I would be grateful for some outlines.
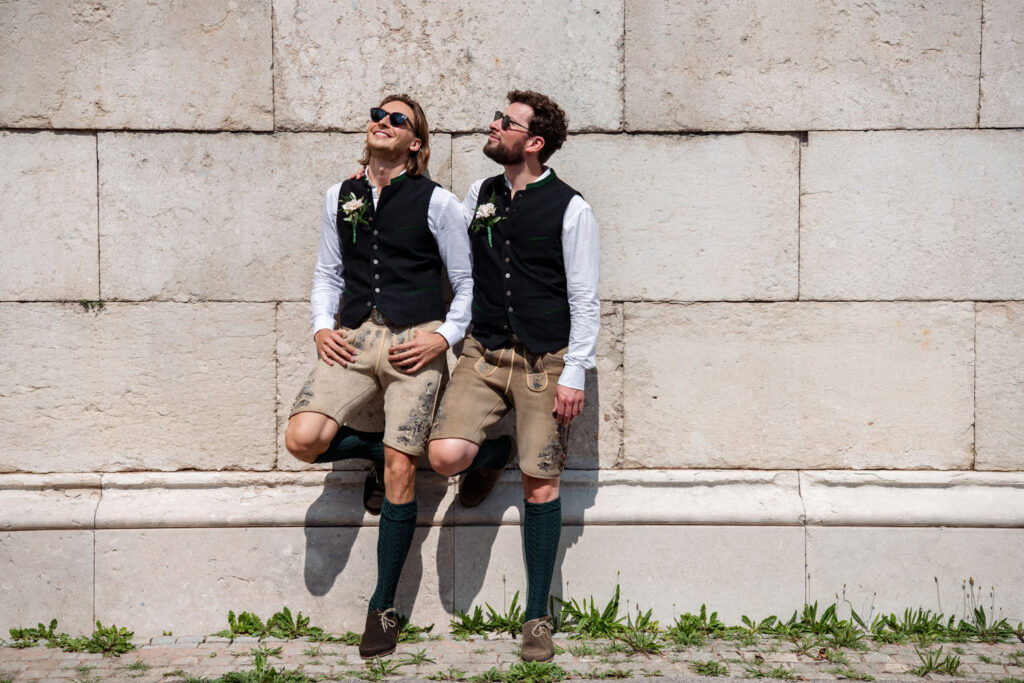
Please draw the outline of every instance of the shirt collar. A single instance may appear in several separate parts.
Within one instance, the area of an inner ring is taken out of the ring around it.
[[[531,183],[527,184],[526,189],[528,189],[541,186],[551,181],[555,176],[555,172],[548,166],[537,180]],[[507,188],[511,189],[512,185],[511,181],[503,174],[504,181]]]

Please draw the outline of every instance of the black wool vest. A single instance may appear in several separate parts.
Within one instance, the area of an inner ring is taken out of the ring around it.
[[[501,219],[494,224],[489,240],[486,229],[472,229],[478,220],[471,224],[470,238],[473,251],[474,293],[472,307],[473,336],[490,350],[502,346],[514,332],[532,353],[544,353],[567,347],[570,330],[570,315],[562,243],[563,218],[569,203],[578,192],[555,176],[552,170],[548,176],[518,192],[513,199],[502,175],[486,179],[481,186],[476,207],[493,202]]]
[[[375,210],[369,183],[365,178],[344,181],[339,192],[337,226],[343,263],[345,285],[343,290],[340,323],[351,329],[361,324],[375,306],[395,325],[412,325],[445,318],[446,311],[441,288],[443,266],[437,243],[428,226],[428,213],[431,196],[437,184],[421,176],[401,175],[382,189]],[[365,207],[364,221],[357,225],[347,219],[342,205],[354,198],[362,199]]]

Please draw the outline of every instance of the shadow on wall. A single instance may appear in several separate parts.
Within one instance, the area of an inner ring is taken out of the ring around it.
[[[434,555],[440,585],[436,587],[442,606],[451,613],[468,610],[480,594],[486,578],[495,541],[501,527],[500,520],[509,507],[518,507],[522,519],[523,495],[516,476],[514,486],[499,486],[489,500],[469,514],[455,502],[446,510]],[[327,474],[322,493],[307,511],[305,518],[306,547],[304,573],[305,584],[311,595],[321,597],[329,593],[347,566],[358,536],[363,530],[362,475],[351,471],[336,470]],[[561,598],[564,585],[561,570],[566,551],[582,537],[584,511],[594,505],[598,475],[599,391],[596,370],[589,370],[586,379],[584,412],[570,425],[568,466],[576,471],[576,484],[561,487],[563,527],[552,585],[552,595]],[[421,595],[424,561],[423,545],[431,529],[420,526],[414,537],[396,596],[396,604],[403,613],[412,614],[417,597]],[[433,519],[448,487],[448,479],[421,467],[427,462],[422,458],[416,486],[420,521]],[[492,435],[514,432],[513,412],[496,426]],[[368,597],[373,591],[376,572],[362,580],[367,584],[352,587]],[[527,586],[510,588],[521,592],[520,604],[524,603]],[[372,556],[361,561],[376,566]],[[336,466],[352,467],[342,460]]]
[[[441,532],[437,562],[438,575],[442,577],[441,600],[446,607],[451,605],[452,612],[467,611],[477,603],[489,570],[495,542],[501,526],[500,521],[511,506],[519,509],[518,519],[523,519],[523,493],[517,477],[513,486],[499,484],[493,495],[470,516],[470,523],[459,524],[459,518],[466,519],[466,512],[455,503],[447,510]],[[567,468],[582,471],[584,481],[570,487],[563,484],[561,488],[563,527],[551,587],[552,595],[561,598],[564,584],[561,569],[567,549],[575,544],[583,535],[584,527],[581,522],[586,509],[592,507],[595,501],[599,462],[598,444],[599,414],[599,391],[597,373],[593,368],[586,375],[584,412],[570,425]],[[514,432],[514,411],[496,425],[493,435]],[[520,592],[520,606],[525,603],[527,585],[508,587],[507,593]],[[521,542],[518,568],[509,568],[525,575]],[[453,549],[450,557],[440,552],[440,548]],[[450,582],[443,581],[446,576],[451,577]],[[522,527],[520,523],[520,538],[522,542]]]

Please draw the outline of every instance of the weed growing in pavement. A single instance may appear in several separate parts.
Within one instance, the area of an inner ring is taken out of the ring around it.
[[[152,668],[151,665],[141,660],[134,661],[130,664],[124,665],[120,668],[124,670],[145,672]]]
[[[998,679],[997,683],[1024,683],[1024,679],[1015,677],[1003,677],[1005,678]]]
[[[642,654],[646,656],[662,653],[663,647],[659,641],[658,621],[651,619],[652,610],[648,610],[644,615],[638,611],[635,622],[631,617],[627,617],[626,627],[616,637],[629,648],[631,654]]]
[[[810,635],[804,635],[794,640],[794,647],[793,652],[799,655],[816,658],[821,652],[827,650],[821,646],[821,642],[816,636]]]
[[[418,643],[430,639],[435,639],[430,634],[435,624],[433,624],[423,627],[410,623],[407,616],[399,614],[398,617],[399,632],[398,643]]]
[[[859,672],[849,667],[833,667],[826,670],[826,671],[844,679],[867,681],[874,681],[875,677],[871,675]]]
[[[462,681],[466,679],[466,671],[457,668],[452,665],[445,671],[439,671],[426,677],[431,680],[442,681]],[[491,671],[495,670],[493,667]]]
[[[825,658],[829,663],[836,664],[849,665],[850,663],[845,654],[837,650],[826,650]]]
[[[82,299],[77,301],[84,311],[98,313],[105,308],[105,302],[101,300],[92,300]]]
[[[718,618],[717,611],[708,616],[706,605],[702,604],[698,615],[685,613],[677,617],[674,624],[665,631],[665,639],[677,646],[698,646],[703,644],[708,637],[720,637],[725,633],[726,627]]]
[[[410,665],[417,666],[426,663],[436,663],[435,659],[426,656],[426,649],[421,649],[414,654],[405,653],[405,659],[401,661],[401,665]]]
[[[941,646],[935,651],[926,651],[923,655],[919,649],[915,648],[915,651],[921,662],[919,666],[911,668],[910,672],[918,676],[924,676],[933,672],[951,675],[958,675],[961,662],[960,658],[954,655],[948,655],[942,657],[943,652]]]
[[[598,654],[599,652],[593,645],[584,641],[577,643],[570,643],[568,646],[569,653],[576,657],[594,656]]]
[[[13,676],[4,675],[0,675],[0,683],[13,683],[14,679]]]
[[[324,631],[318,627],[311,627],[309,617],[304,617],[300,611],[293,617],[289,608],[285,605],[281,610],[273,615],[265,622],[254,613],[244,611],[237,615],[230,609],[228,613],[228,620],[229,628],[218,632],[214,635],[233,639],[239,636],[254,636],[260,639],[270,637],[288,640],[301,637],[322,638]]]
[[[728,668],[723,664],[714,660],[695,660],[690,665],[691,670],[701,676],[715,677],[728,675]]]
[[[756,666],[745,665],[744,668],[748,678],[770,678],[784,680],[795,680],[794,674],[789,670],[781,666],[777,666],[769,670],[764,670],[760,665]]]
[[[484,655],[488,654],[489,651],[485,648],[478,648],[473,650],[473,653],[479,655]]]
[[[992,664],[997,665],[1001,663],[997,658],[990,657],[984,654],[979,654],[978,659],[982,662],[988,664]],[[954,647],[953,651],[960,655],[964,654],[963,649]]]
[[[1024,649],[1020,649],[1008,655],[1007,656],[1013,666],[1024,667]]]
[[[471,614],[461,611],[456,612],[456,618],[450,621],[450,626],[451,632],[456,639],[465,639],[471,636],[480,635],[484,635],[488,632],[487,623],[480,606],[476,606],[473,610]]]
[[[321,644],[316,644],[318,645],[307,647],[303,652],[304,655],[311,658],[316,658],[321,656],[324,654]]]
[[[603,679],[626,679],[632,677],[633,669],[627,669],[611,668],[606,670],[595,669],[589,672],[585,672],[573,671],[573,676],[577,678],[602,680]]]
[[[491,667],[489,670],[481,674],[471,677],[471,679],[475,683],[497,683],[503,680],[504,674],[496,667]]]
[[[11,628],[9,632],[13,640],[8,646],[16,648],[23,648],[44,645],[49,648],[57,648],[69,652],[78,652],[101,653],[105,656],[118,656],[136,648],[131,642],[134,633],[124,628],[119,628],[115,626],[103,627],[100,621],[96,621],[96,629],[90,636],[72,637],[65,633],[56,633],[57,619],[52,619],[48,627],[40,623],[34,628]]]
[[[550,662],[517,662],[503,675],[502,680],[506,683],[550,683],[563,680],[568,677],[568,673],[558,665]]]
[[[488,613],[486,627],[488,631],[499,633],[507,633],[514,637],[521,632],[523,621],[523,609],[518,603],[520,592],[516,591],[507,610],[504,614],[497,612],[490,604],[484,603]]]
[[[585,598],[580,604],[574,599],[565,601],[554,597],[561,605],[560,630],[570,633],[572,638],[615,638],[623,628],[622,622],[625,616],[618,616],[620,601],[620,587],[617,583],[612,599],[603,609],[599,610],[593,597],[588,602]]]
[[[365,664],[367,671],[376,677],[382,677],[397,674],[399,669],[406,664],[403,662],[394,662],[390,659],[383,659],[376,657],[371,661],[367,661]]]

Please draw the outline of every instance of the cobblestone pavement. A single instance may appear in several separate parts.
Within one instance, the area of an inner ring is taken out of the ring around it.
[[[944,644],[942,653],[960,657],[959,676],[929,674],[922,679],[909,671],[921,662],[913,645],[873,645],[868,651],[841,650],[845,662],[826,660],[824,650],[797,653],[791,641],[765,640],[752,647],[715,639],[702,647],[668,651],[652,657],[632,656],[610,650],[608,641],[578,641],[556,636],[555,641],[562,650],[554,660],[573,680],[601,678],[662,681],[729,681],[763,676],[770,681],[773,670],[789,672],[796,680],[835,680],[871,676],[877,681],[1024,681],[1024,644]],[[21,649],[0,646],[0,681],[71,683],[97,683],[101,681],[122,681],[136,683],[181,683],[188,677],[214,679],[233,671],[253,670],[253,648],[281,648],[280,655],[268,658],[268,667],[301,671],[312,680],[351,680],[370,673],[367,664],[358,657],[357,647],[331,643],[319,644],[302,639],[289,641],[271,639],[202,637],[164,637],[145,642],[135,641],[136,650],[116,658],[37,647]],[[504,637],[479,637],[469,640],[436,637],[416,644],[404,644],[384,662],[397,665],[421,655],[422,662],[401,665],[385,679],[391,683],[409,680],[451,680],[478,675],[495,667],[504,672],[518,661],[519,641]],[[725,667],[725,676],[715,678],[698,676],[692,665],[697,661],[714,661]]]

